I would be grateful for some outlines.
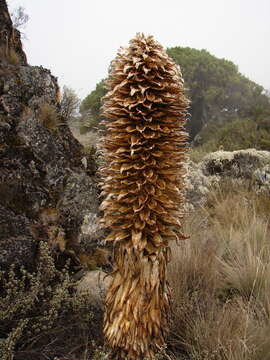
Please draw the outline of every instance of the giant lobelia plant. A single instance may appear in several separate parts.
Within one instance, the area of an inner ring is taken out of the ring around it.
[[[185,239],[181,231],[181,220],[183,213],[184,163],[187,137],[183,127],[185,123],[188,101],[183,93],[183,81],[180,70],[168,56],[163,48],[150,36],[146,37],[142,34],[137,34],[128,47],[121,49],[112,63],[107,85],[109,91],[104,99],[103,113],[106,125],[106,135],[104,139],[104,154],[107,165],[102,170],[102,193],[105,197],[100,208],[104,211],[103,222],[111,230],[106,240],[113,243],[114,251],[114,265],[112,281],[106,297],[106,307],[104,325],[105,340],[113,350],[113,359],[139,359],[146,358],[153,359],[155,353],[165,345],[165,338],[168,332],[168,322],[170,299],[170,292],[166,278],[166,269],[170,255],[169,240]]]

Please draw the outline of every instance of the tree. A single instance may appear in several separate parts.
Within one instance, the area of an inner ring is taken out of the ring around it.
[[[166,277],[166,268],[170,253],[169,240],[183,239],[180,220],[183,215],[183,181],[186,135],[184,126],[188,102],[183,94],[182,79],[178,69],[162,47],[151,37],[146,37],[139,33],[130,43],[129,47],[121,50],[112,64],[108,82],[109,91],[104,100],[103,115],[105,119],[107,132],[104,143],[106,167],[102,170],[103,180],[102,186],[104,199],[100,208],[104,211],[103,222],[111,231],[105,241],[114,243],[114,265],[112,282],[107,294],[104,332],[107,343],[113,348],[113,359],[154,359],[154,355],[165,345],[165,338],[168,332],[169,301],[170,295]]]
[[[11,18],[13,23],[13,27],[19,30],[25,27],[25,26],[29,20],[29,15],[25,12],[25,8],[21,6],[20,6],[14,10],[11,14]]]
[[[263,87],[248,79],[239,73],[237,66],[230,61],[223,59],[218,59],[205,50],[197,50],[189,48],[176,47],[167,50],[169,55],[174,59],[177,64],[181,64],[181,68],[186,82],[186,86],[188,94],[191,99],[190,120],[186,123],[192,140],[198,134],[206,123],[211,122],[221,124],[229,120],[242,118],[246,116],[254,105],[259,102],[266,105],[267,101]]]
[[[60,109],[61,114],[64,118],[69,120],[77,114],[79,108],[80,102],[80,100],[74,90],[65,86],[63,88],[63,92],[60,103]]]
[[[82,115],[83,120],[84,124],[88,126],[88,128],[100,127],[100,110],[103,96],[105,95],[107,91],[105,87],[105,82],[106,81],[102,80],[96,85],[96,89],[89,94],[82,102],[80,108],[80,112]]]
[[[181,70],[185,79],[185,86],[187,95],[191,100],[190,117],[187,123],[187,128],[192,141],[208,122],[215,122],[218,126],[230,120],[248,117],[258,103],[264,110],[269,108],[269,100],[263,87],[248,79],[239,73],[237,66],[233,62],[223,59],[218,59],[205,50],[198,50],[187,47],[175,47],[167,49],[168,54],[173,58],[175,62],[181,66]],[[97,87],[83,102],[83,111],[90,110],[93,115],[95,124],[100,123],[100,118],[99,109],[101,104],[100,100],[106,91],[101,81]]]

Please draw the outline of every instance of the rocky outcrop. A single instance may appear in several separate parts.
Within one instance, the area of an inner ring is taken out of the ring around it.
[[[259,168],[253,172],[253,177],[258,184],[260,185],[258,186],[263,186],[264,188],[268,188],[270,192],[270,163],[262,168]]]
[[[270,152],[266,151],[261,151],[254,149],[245,149],[247,150],[231,151],[219,151],[211,153],[204,157],[200,163],[196,164],[191,161],[187,164],[187,174],[186,178],[187,190],[186,196],[187,200],[187,209],[192,209],[195,207],[202,206],[211,187],[216,184],[225,177],[246,181],[247,179],[256,191],[264,192],[269,195],[270,193]]]
[[[231,151],[219,151],[211,153],[204,158],[202,164],[202,170],[205,175],[226,175],[234,177],[252,178],[255,170],[263,168],[263,167],[270,164],[270,152],[266,151],[261,151],[254,149],[245,149],[247,150]]]
[[[27,61],[25,53],[22,49],[22,45],[20,37],[20,32],[14,28],[13,28],[11,19],[9,15],[8,8],[5,0],[0,0],[0,63],[14,63],[19,64],[26,65]]]
[[[86,252],[88,248],[96,247],[103,237],[103,233],[97,224],[99,200],[98,195],[97,179],[95,173],[96,167],[88,155],[87,162],[83,160],[85,156],[82,146],[73,136],[67,124],[66,119],[61,116],[59,101],[60,95],[57,79],[51,75],[50,71],[41,67],[27,65],[26,58],[22,49],[19,34],[13,29],[5,1],[0,0],[0,267],[7,267],[11,264],[22,265],[30,268],[35,262],[37,248],[40,240],[48,241],[52,248],[63,253],[68,253],[70,249],[76,249],[75,253]],[[17,59],[16,63],[8,56],[12,53],[17,54]],[[84,225],[88,221],[96,223],[87,227],[87,234]]]
[[[197,164],[191,161],[186,164],[187,169],[185,181],[186,181],[186,211],[192,211],[195,207],[202,206],[205,200],[211,186],[219,181],[219,178],[216,176],[208,176],[203,173],[201,163]]]

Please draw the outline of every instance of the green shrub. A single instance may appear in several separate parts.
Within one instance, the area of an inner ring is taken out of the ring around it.
[[[100,337],[101,329],[101,313],[99,321],[95,320],[98,325],[94,325],[93,312],[88,297],[81,295],[76,295],[72,280],[66,268],[59,270],[55,267],[53,259],[50,254],[46,243],[40,243],[39,256],[36,272],[31,274],[22,269],[18,270],[13,267],[8,271],[0,271],[0,285],[1,289],[0,302],[0,360],[40,360],[53,359],[55,355],[62,357],[68,354],[75,356],[91,353],[91,341],[96,337]]]
[[[217,151],[221,146],[226,151],[231,151],[252,148],[259,150],[266,150],[270,151],[270,132],[266,128],[267,122],[263,126],[250,118],[243,119],[239,119],[225,123],[222,126],[215,123],[208,123],[200,133],[200,146],[194,148],[198,151],[207,152]]]
[[[100,124],[100,111],[102,103],[102,99],[104,95],[105,95],[107,91],[105,85],[105,80],[101,80],[96,86],[96,89],[91,92],[82,102],[80,108],[80,113],[82,114],[83,120],[86,126],[92,129],[95,127],[99,128],[103,125]]]

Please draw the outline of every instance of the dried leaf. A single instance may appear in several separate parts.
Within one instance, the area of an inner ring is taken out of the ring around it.
[[[141,137],[142,136],[138,135],[133,134],[135,135],[131,135],[131,146],[133,146],[139,144],[141,141]]]
[[[161,246],[159,245],[163,243],[163,240],[160,234],[159,233],[155,233],[153,236],[153,241],[156,246]]]
[[[132,230],[132,242],[135,248],[136,247],[137,247],[142,238],[142,232],[138,230]]]
[[[130,96],[133,96],[137,91],[138,93],[139,89],[131,86],[130,91]]]
[[[120,173],[124,173],[123,172],[128,170],[132,168],[133,166],[133,164],[127,163],[123,164],[122,164],[120,169]]]
[[[149,168],[143,171],[143,175],[146,177],[152,177],[154,173],[152,169]]]
[[[125,73],[129,72],[130,69],[132,69],[132,65],[127,64],[127,65],[124,66],[123,71]]]

